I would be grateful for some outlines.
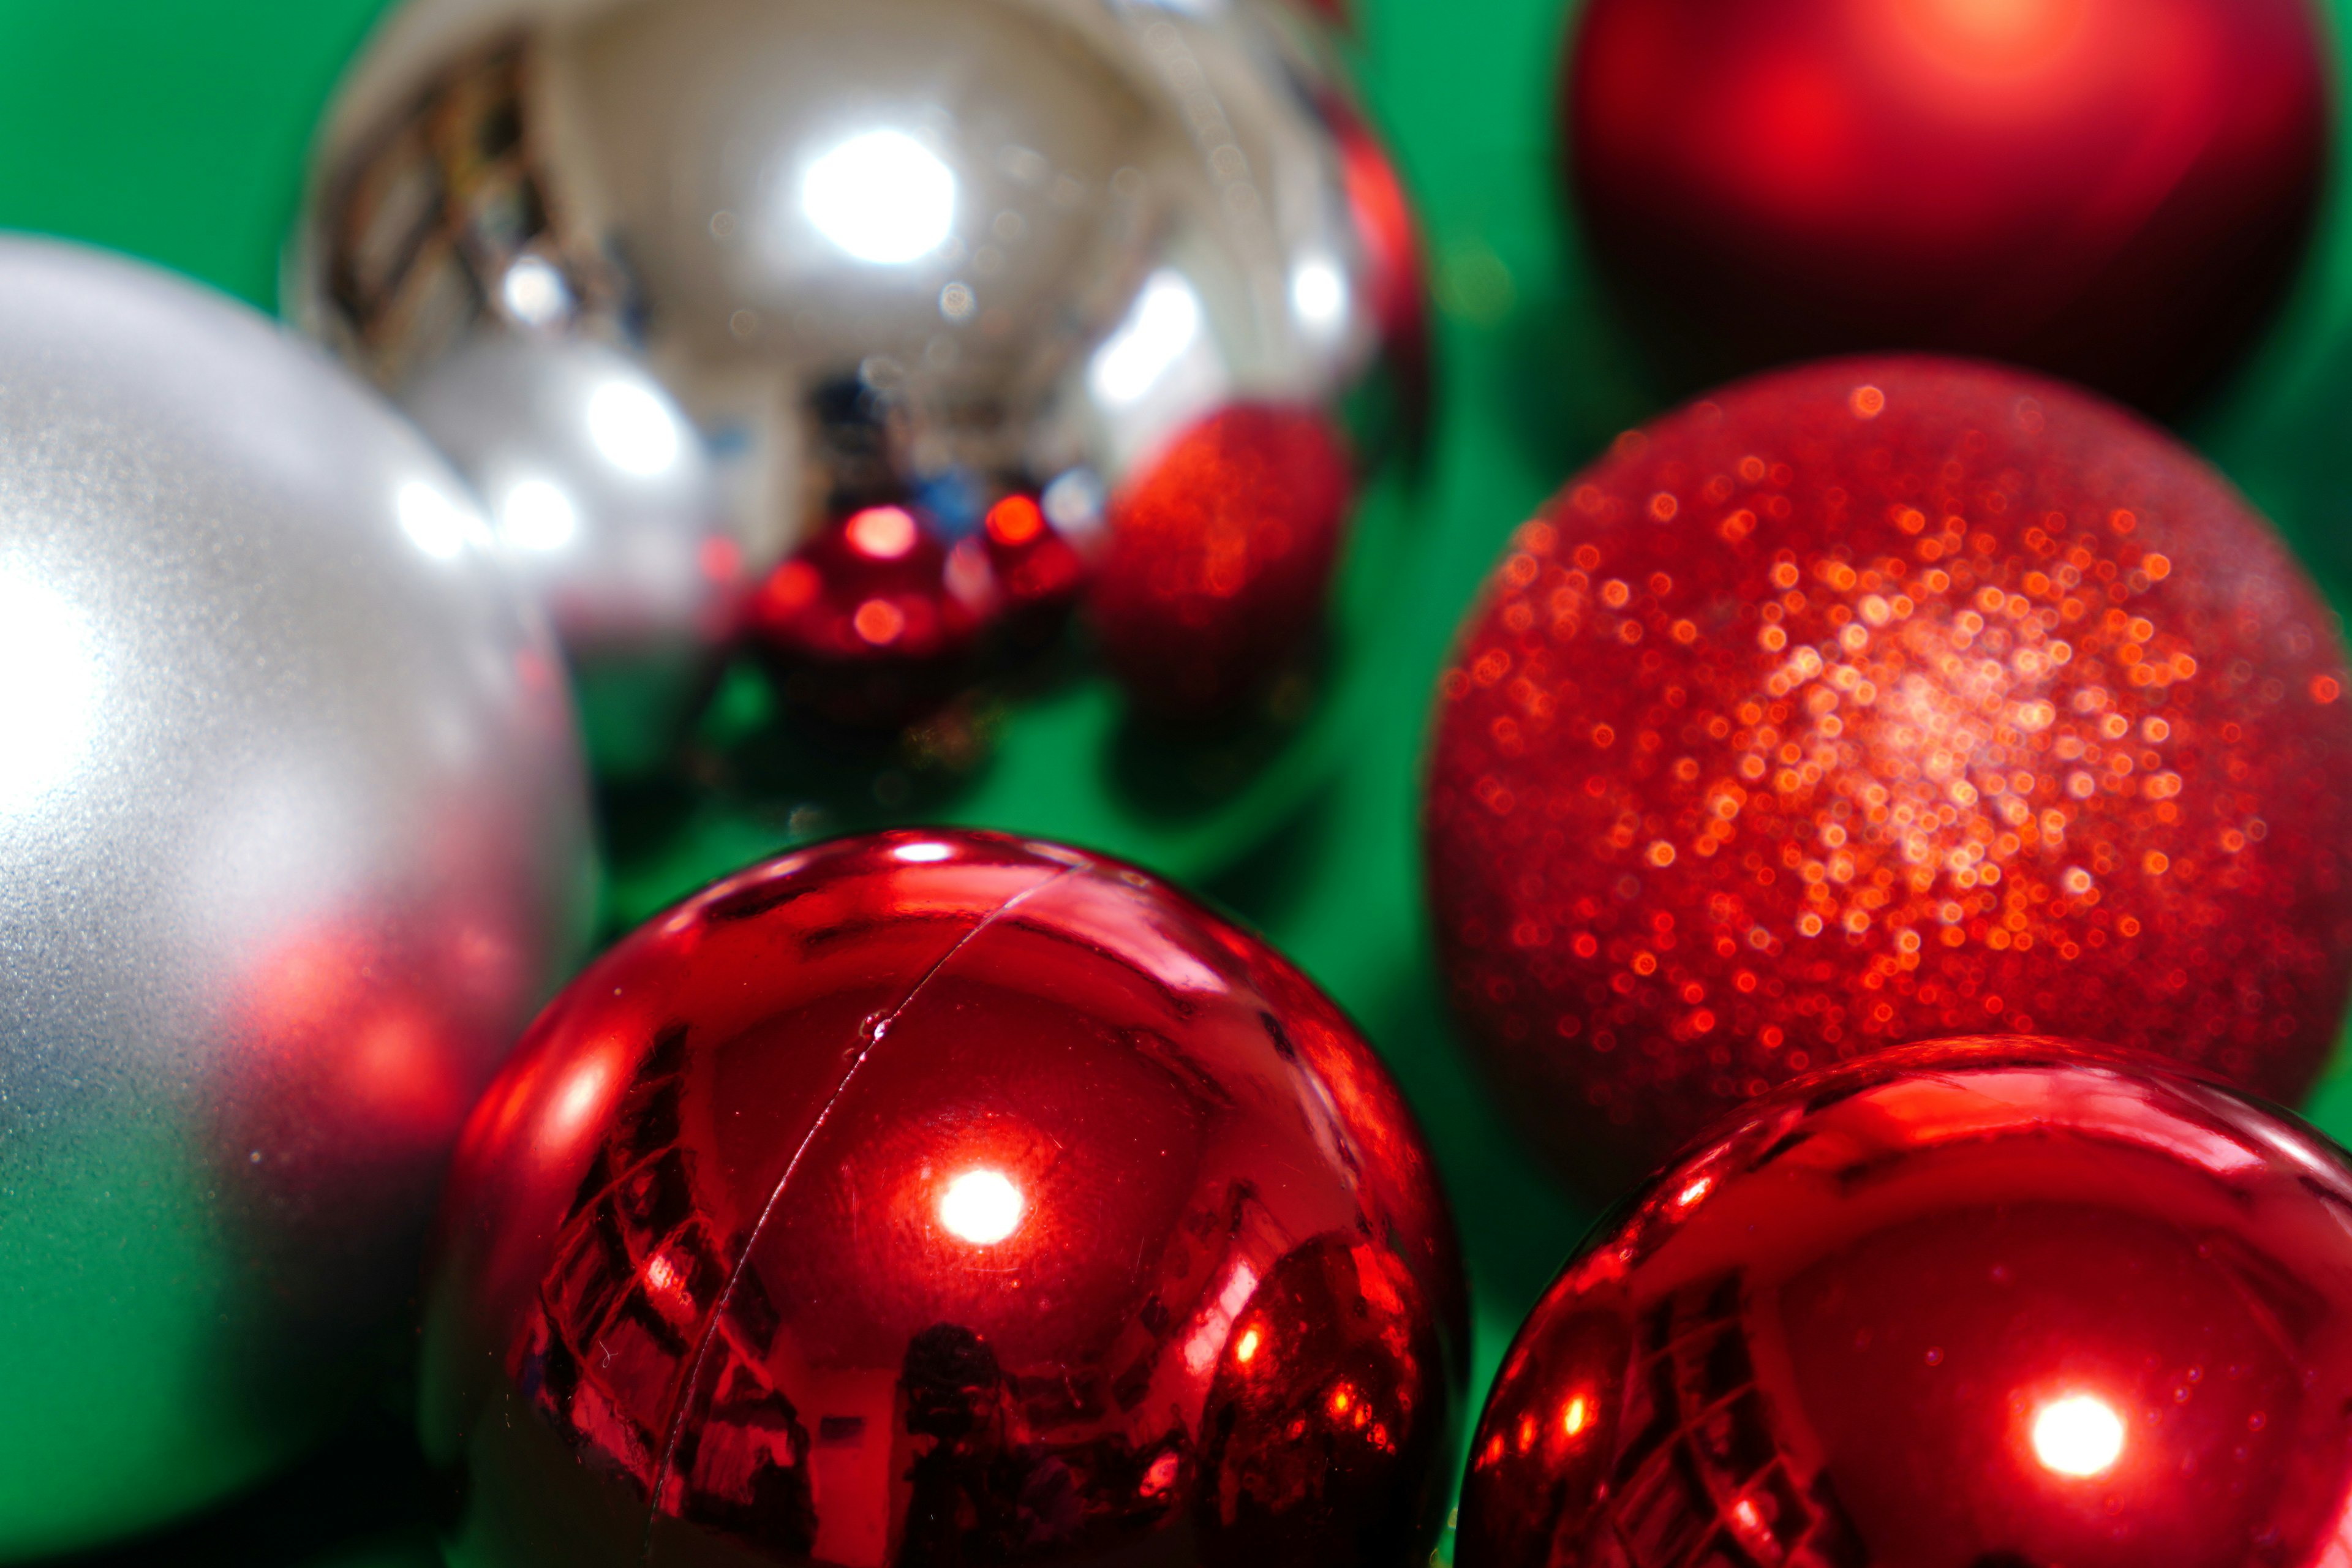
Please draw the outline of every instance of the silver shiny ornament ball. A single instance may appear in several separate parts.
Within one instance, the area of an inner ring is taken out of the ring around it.
[[[690,430],[677,460],[706,475],[752,581],[798,542],[859,505],[915,500],[950,536],[970,531],[1006,492],[1039,495],[1055,525],[1085,540],[1187,432],[1235,405],[1269,405],[1344,426],[1343,404],[1373,373],[1396,267],[1367,226],[1359,173],[1332,115],[1339,89],[1289,14],[1249,1],[1183,6],[1087,0],[413,0],[393,12],[346,79],[321,133],[310,201],[290,253],[289,311],[419,416],[483,491],[505,537],[512,473],[534,475],[528,514],[577,518],[570,549],[536,564],[574,650],[604,634],[575,584],[611,578],[624,541],[650,563],[665,539],[679,582],[716,538],[690,507],[605,499],[595,434],[559,427],[558,399],[481,393],[500,375],[593,353],[658,386]],[[713,624],[684,595],[667,604],[681,643]]]
[[[363,386],[255,314],[154,270],[58,243],[0,239],[0,1558],[54,1552],[133,1531],[196,1507],[260,1475],[299,1446],[364,1378],[373,1344],[397,1342],[436,1184],[462,1115],[520,1026],[575,955],[592,874],[583,769],[555,645],[487,546],[488,526],[446,464]]]

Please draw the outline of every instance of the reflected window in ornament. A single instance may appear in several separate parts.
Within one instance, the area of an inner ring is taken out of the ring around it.
[[[886,506],[865,509],[853,516],[845,527],[850,544],[861,554],[874,560],[895,560],[906,555],[918,542],[919,531],[913,516],[899,507]]]
[[[1348,281],[1339,268],[1330,258],[1318,256],[1301,260],[1292,272],[1289,288],[1291,308],[1301,327],[1317,335],[1327,335],[1344,323],[1349,300]]]
[[[951,854],[950,847],[942,843],[927,841],[899,846],[891,852],[894,858],[905,863],[934,863],[947,859]]]
[[[1235,1360],[1245,1367],[1254,1362],[1263,1345],[1264,1335],[1261,1330],[1254,1326],[1243,1331],[1236,1344]]]
[[[587,414],[589,434],[599,452],[615,468],[633,476],[650,478],[667,471],[677,461],[684,444],[678,420],[654,393],[631,382],[614,380],[601,385],[589,400]]]
[[[499,298],[507,311],[520,322],[535,327],[554,324],[568,314],[572,305],[572,293],[560,270],[544,258],[525,255],[508,267],[499,283]]]
[[[880,266],[911,262],[937,249],[949,237],[957,207],[957,180],[945,163],[914,137],[898,130],[868,131],[845,140],[814,160],[803,176],[800,191],[802,214],[831,242],[854,258]]]
[[[455,560],[469,543],[482,543],[487,531],[471,512],[440,489],[422,481],[411,481],[401,486],[395,495],[395,513],[403,531],[415,547],[436,560]]]
[[[99,665],[81,617],[25,563],[0,560],[0,819],[29,806],[72,774],[89,750],[99,681]]]
[[[1105,500],[1102,483],[1090,468],[1073,468],[1054,478],[1039,495],[1040,507],[1048,521],[1066,535],[1087,535],[1101,528]]]
[[[1150,275],[1124,321],[1098,349],[1089,367],[1089,381],[1096,396],[1106,404],[1120,407],[1140,402],[1192,347],[1201,331],[1202,311],[1198,295],[1183,276],[1164,268]]]
[[[940,1223],[957,1237],[977,1246],[992,1245],[1010,1237],[1020,1226],[1026,1206],[1020,1189],[1002,1172],[981,1167],[965,1172],[951,1180],[938,1202]]]
[[[2102,1474],[2113,1467],[2122,1453],[2126,1433],[2122,1419],[2109,1404],[2091,1394],[2074,1394],[2044,1404],[2035,1415],[2031,1436],[2036,1458],[2049,1471],[2070,1478],[2088,1478]]]
[[[572,501],[562,488],[546,479],[533,479],[518,481],[507,489],[498,510],[499,538],[511,549],[551,553],[571,544],[579,533],[579,517]]]

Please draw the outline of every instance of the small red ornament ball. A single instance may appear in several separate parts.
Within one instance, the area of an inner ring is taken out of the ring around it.
[[[475,1564],[943,1564],[1058,1563],[1419,1564],[1445,1503],[1461,1391],[1465,1285],[1427,1152],[1392,1083],[1337,1009],[1265,945],[1138,872],[1059,847],[983,834],[899,830],[800,852],[722,882],[627,938],[555,1000],[475,1112],[459,1150],[431,1289],[425,1347],[427,1446],[462,1476],[452,1553]]]
[[[2147,408],[2168,410],[2211,381],[2262,323],[2302,258],[2319,195],[2329,138],[2328,45],[2311,0],[1594,0],[1583,15],[1568,64],[1564,120],[1580,209],[1598,257],[1700,380],[1819,353],[1870,348],[1945,349],[2018,361],[2084,381]]]
[[[1847,1065],[1758,1102],[1657,1178],[1567,1265],[1508,1352],[1476,1436],[1459,1515],[1458,1568],[1649,1568],[1769,1564],[1796,1568],[2314,1568],[2344,1561],[2352,1482],[2352,1172],[2342,1152],[2300,1122],[2172,1063],[2068,1043],[2007,1038],[1913,1047]]]
[[[948,700],[974,653],[992,586],[988,559],[975,544],[956,554],[914,508],[884,504],[863,507],[832,521],[774,570],[751,596],[746,611],[747,631],[789,700],[840,725],[889,729],[921,716]]]
[[[1161,717],[1194,721],[1221,717],[1237,709],[1298,655],[1319,627],[1345,536],[1355,488],[1346,441],[1320,411],[1302,406],[1246,403],[1228,405],[1188,426],[1118,489],[1108,508],[1109,540],[1090,592],[1090,605],[1107,661],[1139,706]]]
[[[1733,1104],[1811,1066],[1882,1045],[1991,1028],[2095,1036],[2206,1065],[2289,1103],[2306,1090],[2330,1051],[2352,978],[2352,683],[2330,615],[2268,526],[2198,459],[2168,437],[2079,392],[2000,369],[1918,358],[1832,363],[1746,382],[1626,437],[1517,533],[1444,676],[1425,813],[1429,882],[1444,963],[1459,1012],[1518,1112],[1573,1173],[1604,1187],[1645,1171]]]

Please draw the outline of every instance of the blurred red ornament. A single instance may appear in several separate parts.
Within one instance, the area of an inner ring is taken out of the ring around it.
[[[748,627],[756,645],[777,672],[786,698],[837,723],[893,728],[947,700],[975,645],[980,620],[971,590],[961,592],[950,552],[909,508],[876,504],[836,520],[775,569],[752,596],[747,610]]]
[[[2352,1521],[2352,1173],[2342,1152],[2294,1120],[2161,1060],[2065,1043],[2007,1038],[1914,1047],[1849,1064],[1759,1102],[1666,1172],[1586,1243],[1538,1307],[1507,1357],[1475,1441],[1456,1538],[1458,1568],[1646,1568],[1665,1564],[1785,1564],[1808,1568],[2238,1568],[2341,1563]]]
[[[1427,1153],[1394,1087],[1344,1017],[1272,950],[1139,873],[1060,848],[982,834],[898,831],[798,853],[723,882],[625,941],[555,1001],[473,1115],[452,1181],[425,1332],[427,1440],[465,1479],[457,1550],[478,1563],[808,1563],[857,1565],[1125,1560],[1232,1564],[1419,1564],[1446,1500],[1464,1352],[1464,1283]]]
[[[1445,676],[1425,815],[1432,900],[1454,1002],[1517,1111],[1570,1170],[1604,1186],[1648,1168],[1732,1104],[1812,1065],[1885,1044],[1988,1028],[2096,1035],[2209,1066],[2287,1102],[2307,1089],[2331,1049],[2352,977],[2352,703],[2334,619],[2267,525],[2185,447],[2103,403],[2019,374],[1922,358],[1832,363],[1746,383],[1629,436],[1518,533]]]
[[[1201,720],[1231,711],[1281,671],[1320,626],[1354,492],[1349,458],[1342,438],[1321,414],[1310,408],[1240,403],[1226,406],[1185,429],[1113,495],[1108,511],[1109,540],[1091,593],[1091,608],[1109,665],[1139,704],[1163,716]]]
[[[994,614],[1002,632],[1016,647],[1034,648],[1046,644],[1060,633],[1086,583],[1086,564],[1075,546],[1053,526],[1034,497],[1016,491],[999,500],[985,514],[981,536],[993,584],[1003,602]]]
[[[2267,317],[2305,253],[2329,146],[2328,44],[2309,0],[1593,0],[1576,33],[1562,114],[1590,240],[1657,337],[1699,382],[1795,358],[1863,348],[1945,349],[2019,361],[2078,379],[2158,412],[2176,408],[2223,369]]]
[[[1372,317],[1379,325],[1389,358],[1402,382],[1407,435],[1417,441],[1423,435],[1432,395],[1425,262],[1416,216],[1403,184],[1377,132],[1347,94],[1333,87],[1318,95],[1318,107],[1339,151],[1344,187],[1357,236],[1365,251]]]

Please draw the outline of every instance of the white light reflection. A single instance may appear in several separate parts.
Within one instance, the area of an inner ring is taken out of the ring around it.
[[[410,481],[402,485],[395,495],[395,511],[401,528],[413,544],[425,554],[438,560],[455,560],[469,543],[481,544],[487,531],[471,511],[437,487],[425,481]]]
[[[894,858],[906,863],[934,863],[947,859],[952,852],[948,845],[937,842],[920,842],[899,846],[891,852]]]
[[[684,442],[678,421],[656,395],[627,380],[606,382],[592,395],[587,407],[588,430],[600,453],[614,467],[631,475],[650,478],[668,470],[678,459]]]
[[[1203,312],[1197,293],[1181,275],[1164,268],[1150,276],[1124,321],[1097,350],[1089,366],[1089,383],[1097,399],[1115,406],[1131,405],[1144,398],[1165,374],[1182,359],[1200,333]]]
[[[2125,1443],[2125,1426],[2120,1417],[2108,1404],[2090,1394],[2075,1394],[2054,1400],[2041,1408],[2034,1420],[2031,1436],[2036,1458],[2051,1471],[2072,1478],[2088,1478],[2105,1472],[2118,1460]]]
[[[911,262],[936,249],[948,237],[954,220],[958,185],[953,173],[936,154],[905,132],[886,129],[866,132],[843,142],[814,160],[802,178],[801,209],[811,223],[843,251],[862,261],[886,265]]]
[[[938,1202],[939,1221],[948,1231],[971,1244],[987,1246],[1004,1240],[1019,1227],[1026,1205],[1019,1188],[1001,1172],[983,1168],[963,1172],[950,1183]]]
[[[1317,334],[1327,334],[1344,321],[1349,304],[1349,289],[1346,278],[1336,264],[1327,258],[1315,257],[1303,259],[1293,270],[1290,281],[1290,305],[1300,324]]]
[[[562,488],[543,479],[523,479],[509,488],[499,506],[499,531],[501,541],[513,549],[544,552],[560,551],[572,542],[579,531],[579,515],[572,500]]]
[[[499,296],[508,311],[520,321],[532,326],[545,326],[562,318],[571,308],[572,296],[560,270],[544,258],[526,255],[511,264],[501,277]]]
[[[72,775],[86,756],[91,738],[100,668],[81,616],[59,595],[24,565],[0,559],[0,819],[28,807]]]

